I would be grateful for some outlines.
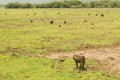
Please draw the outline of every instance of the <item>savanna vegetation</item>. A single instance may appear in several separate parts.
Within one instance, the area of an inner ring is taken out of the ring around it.
[[[98,64],[96,61],[92,60],[87,60],[86,66],[88,70],[79,71],[75,69],[75,66],[73,60],[68,58],[64,63],[63,61],[63,63],[57,60],[52,60],[44,58],[33,58],[25,56],[21,56],[17,57],[9,55],[1,55],[0,53],[0,79],[3,80],[69,80],[86,80],[84,79],[93,80],[119,80],[120,78],[119,76],[115,76],[104,72],[102,71],[92,69],[92,67],[96,67],[94,66]]]
[[[117,33],[120,33],[119,26],[119,20],[120,22],[119,13],[120,15],[119,9],[69,9],[21,9],[19,10],[15,9],[1,9],[0,22],[0,33],[1,31],[0,37],[1,35],[0,42],[0,51],[1,53],[14,52],[18,52],[27,54],[30,53],[40,54],[44,53],[53,52],[65,51],[82,50],[86,49],[104,47],[113,45],[117,43],[119,43],[119,39],[120,35]]]
[[[120,8],[120,1],[118,0],[103,0],[95,1],[87,2],[83,2],[79,0],[64,0],[66,1],[58,2],[53,2],[40,4],[36,4],[24,3],[15,2],[13,3],[9,3],[5,5],[5,8]]]
[[[103,70],[100,70],[96,68],[95,67],[100,64],[95,60],[90,59],[86,59],[86,61],[85,70],[81,71],[75,69],[75,65],[74,61],[70,58],[65,58],[67,59],[63,62],[62,62],[57,59],[55,60],[49,59],[42,57],[34,57],[34,55],[39,54],[37,55],[42,54],[42,55],[47,54],[51,52],[64,52],[68,51],[69,52],[73,51],[90,49],[104,47],[119,46],[120,40],[120,22],[119,24],[120,18],[120,9],[118,8],[112,8],[106,9],[108,8],[88,9],[49,9],[51,8],[45,9],[7,9],[1,8],[0,11],[0,79],[3,80],[87,80],[120,80],[120,79],[119,75],[113,75],[108,73]]]

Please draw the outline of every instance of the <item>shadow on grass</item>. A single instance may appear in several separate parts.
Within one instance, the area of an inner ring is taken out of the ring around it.
[[[73,69],[79,73],[86,71],[87,71],[87,68],[76,68],[76,67]]]

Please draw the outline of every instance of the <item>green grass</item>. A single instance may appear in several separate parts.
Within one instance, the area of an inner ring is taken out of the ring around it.
[[[104,73],[101,71],[95,70],[97,71],[88,70],[82,71],[79,73],[77,72],[79,71],[75,70],[75,65],[72,59],[66,59],[65,62],[62,63],[57,60],[52,60],[44,58],[32,58],[25,56],[20,56],[17,58],[13,56],[9,55],[0,55],[0,79],[3,80],[87,80],[85,79],[90,80],[119,80],[120,78],[119,76],[115,76],[105,73]],[[91,60],[87,60],[87,62],[86,66],[92,65],[93,66],[98,63],[94,62],[96,61]],[[86,69],[88,68],[90,67],[86,67]]]
[[[120,39],[120,25],[119,21],[120,21],[119,15],[120,17],[120,12],[119,8],[117,9],[0,9],[0,36],[0,47],[3,47],[0,49],[0,53],[11,52],[15,51],[13,52],[30,53],[44,53],[60,51],[65,51],[82,50],[90,48],[95,48],[99,47],[110,46],[114,44],[115,43],[119,43]],[[54,20],[54,24],[51,25],[49,24],[50,20]],[[100,14],[104,12],[105,17],[101,17]],[[33,23],[29,23],[31,19],[33,19]],[[66,20],[67,24],[62,23]],[[57,26],[59,25],[63,26],[60,28]],[[84,20],[86,20],[89,22],[84,22]],[[5,15],[5,12],[7,12],[7,15]],[[96,17],[95,14],[99,14]],[[42,18],[45,21],[41,21]],[[34,13],[36,13],[35,17]],[[106,12],[110,11],[109,12],[109,13]],[[91,24],[94,23],[94,25]],[[87,14],[89,13],[90,15]],[[26,15],[29,14],[28,16]]]
[[[75,65],[72,59],[68,59],[63,63],[61,63],[57,60],[52,60],[44,58],[32,58],[24,55],[33,54],[42,54],[52,52],[73,51],[78,50],[82,50],[86,49],[103,47],[110,46],[114,45],[115,46],[119,45],[120,41],[120,17],[119,19],[120,13],[120,9],[87,9],[4,9],[0,8],[0,80],[120,80],[120,77],[105,73],[104,71],[96,70],[89,70],[89,69],[90,65],[94,66],[96,63],[97,65],[96,61],[92,60],[87,60],[86,69],[88,69],[88,70],[82,71],[79,74],[77,70],[75,70]],[[52,19],[55,23],[51,25],[49,23]],[[99,14],[104,13],[105,17],[101,17]],[[18,55],[18,58],[11,55],[14,54]],[[67,24],[64,24],[65,19],[67,22]],[[97,12],[98,16],[94,16]],[[30,23],[31,20],[33,20],[33,23]],[[35,17],[34,13],[36,13]],[[83,21],[87,20],[87,22]],[[7,13],[7,15],[4,14]],[[90,15],[87,14],[90,13]],[[43,21],[40,20],[43,19]],[[61,25],[61,27],[58,26]]]

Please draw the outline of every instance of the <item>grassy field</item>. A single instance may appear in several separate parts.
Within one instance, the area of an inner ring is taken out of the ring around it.
[[[96,61],[92,60],[87,60],[87,64],[86,64],[88,71],[84,71],[78,72],[80,71],[75,70],[75,66],[73,61],[72,59],[68,59],[63,63],[62,63],[58,60],[52,60],[44,58],[32,58],[23,56],[19,56],[19,58],[13,57],[9,55],[6,56],[0,55],[0,79],[3,80],[120,80],[120,76],[115,76],[110,74],[104,73],[104,72],[92,69],[97,63]]]
[[[120,10],[119,8],[117,9],[18,9],[20,10],[14,9],[10,9],[4,10],[6,9],[0,9],[0,43],[1,41],[0,46],[1,47],[0,52],[3,53],[11,52],[30,53],[36,53],[34,54],[40,53],[44,53],[60,51],[64,51],[81,50],[91,48],[101,47],[105,46],[109,46],[119,42],[120,38],[120,25],[119,20],[120,22],[119,13],[120,15]],[[53,21],[55,22],[51,25],[50,26],[50,21],[54,20]],[[104,15],[104,17],[101,17],[102,12]],[[33,23],[30,23],[32,19]],[[64,21],[66,21],[66,24],[64,24]],[[61,27],[58,26],[61,25]]]
[[[97,62],[92,60],[87,60],[86,68],[89,69],[90,67],[90,71],[84,71],[79,73],[75,68],[75,67],[74,63],[72,59],[67,59],[64,63],[60,63],[58,60],[54,60],[43,58],[32,58],[24,55],[35,54],[43,54],[51,52],[57,52],[72,51],[89,49],[94,48],[113,46],[119,46],[120,42],[120,10],[119,8],[113,9],[80,9],[2,9],[4,8],[0,9],[0,79],[3,80],[120,80],[120,77],[114,75],[108,74],[104,72],[96,70],[92,70],[90,66],[93,66],[97,64]],[[54,21],[54,23],[50,25],[50,21]],[[12,54],[16,54],[18,56],[12,56]]]

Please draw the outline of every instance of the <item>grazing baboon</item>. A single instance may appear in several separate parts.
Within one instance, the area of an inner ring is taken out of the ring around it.
[[[31,23],[33,23],[33,20],[30,20]]]
[[[90,15],[90,13],[87,14]]]
[[[59,14],[60,14],[60,12],[56,13]]]
[[[40,20],[43,21],[43,19]]]
[[[85,57],[81,55],[75,55],[77,54],[73,55],[73,60],[75,61],[77,69],[78,67],[78,62],[80,65],[80,67],[78,68],[82,69],[80,68],[84,69],[85,61]]]
[[[65,24],[68,22],[64,21],[64,25]]]
[[[20,56],[18,54],[14,54],[14,52],[11,56],[18,58]]]
[[[99,14],[94,14],[97,16]]]
[[[94,23],[91,23],[91,25],[94,25]]]
[[[50,20],[50,24],[53,24],[54,23],[53,19],[51,22]]]
[[[101,17],[104,17],[104,14],[102,12]]]
[[[84,22],[89,22],[86,20],[84,20]]]
[[[61,27],[61,25],[58,26]]]
[[[29,15],[27,12],[27,17]]]
[[[36,14],[37,13],[34,13],[34,17]]]

